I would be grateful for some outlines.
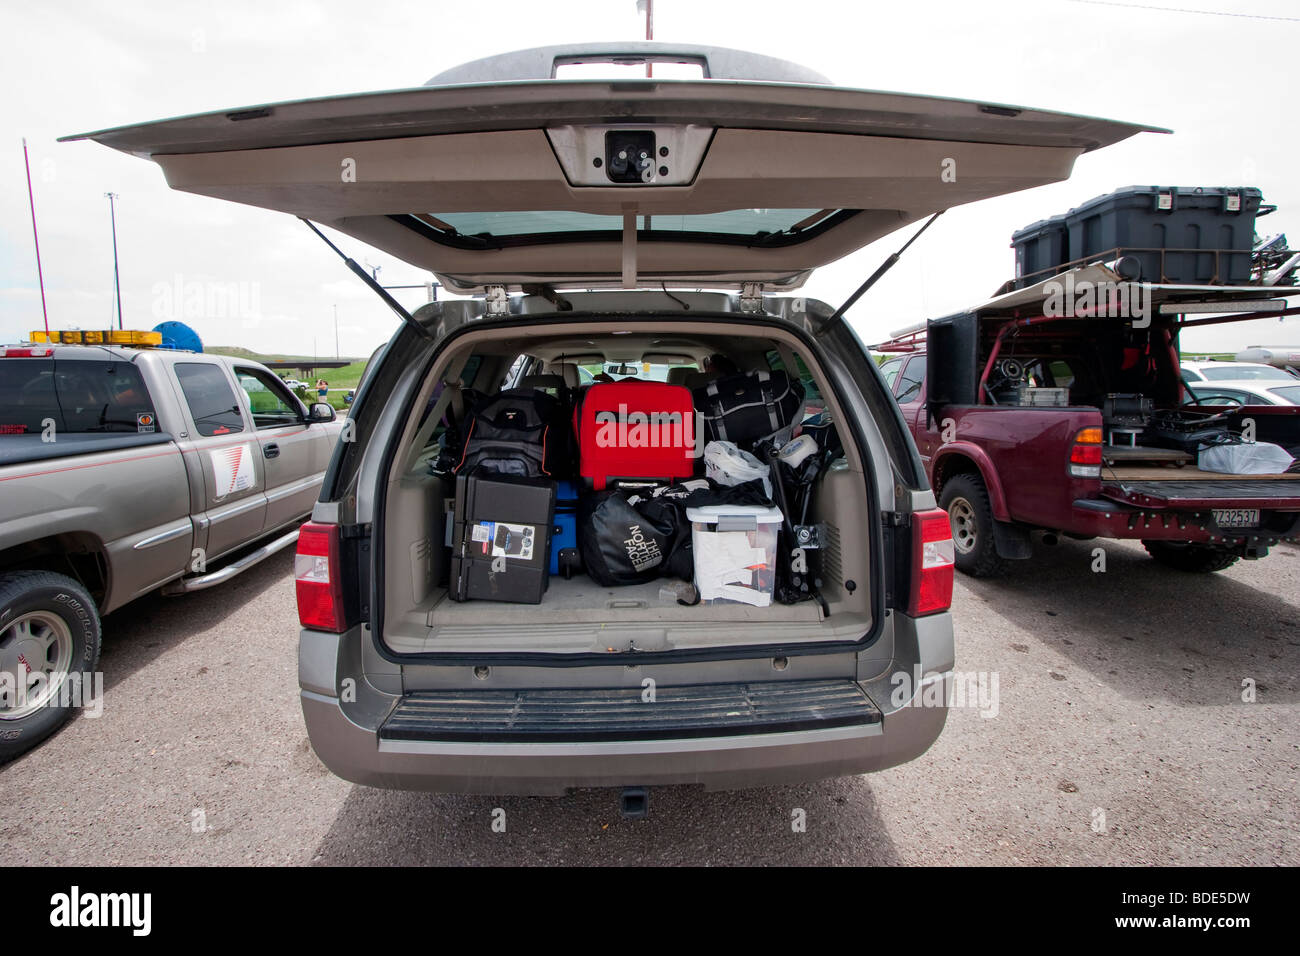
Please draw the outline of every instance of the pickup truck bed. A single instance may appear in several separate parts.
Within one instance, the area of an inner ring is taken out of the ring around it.
[[[977,576],[998,573],[1008,560],[1032,557],[1031,535],[1141,539],[1156,559],[1181,570],[1220,571],[1239,557],[1258,558],[1281,541],[1300,541],[1300,472],[1242,476],[1199,469],[1197,448],[1218,441],[1266,441],[1300,458],[1300,407],[1279,404],[1224,407],[1203,404],[1182,385],[1179,361],[1180,303],[1195,317],[1211,302],[1230,314],[1235,304],[1287,294],[1287,289],[1144,286],[1152,312],[1143,320],[1103,314],[1065,315],[1054,313],[1044,284],[994,299],[971,311],[930,321],[925,332],[904,333],[879,350],[903,354],[882,364],[936,490],[953,523],[957,568]],[[1076,272],[1101,289],[1118,281],[1108,269],[1090,266]]]
[[[149,433],[88,433],[63,435],[56,441],[47,441],[39,434],[9,435],[0,440],[0,467],[163,444],[172,443],[173,435],[163,432]]]

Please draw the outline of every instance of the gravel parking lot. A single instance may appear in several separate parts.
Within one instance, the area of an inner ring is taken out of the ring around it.
[[[940,741],[921,760],[877,775],[739,793],[707,793],[689,788],[655,789],[648,821],[620,819],[613,792],[583,791],[562,799],[464,797],[381,791],[351,785],[328,774],[308,747],[297,700],[292,555],[283,553],[224,587],[182,598],[141,600],[105,620],[105,700],[102,718],[78,717],[45,746],[0,769],[0,863],[6,864],[1050,864],[1300,864],[1300,797],[1296,792],[1300,699],[1300,551],[1291,548],[1206,578],[1161,570],[1134,544],[1107,543],[1107,573],[1090,573],[1094,543],[1065,542],[996,582],[958,578],[955,599],[959,670],[997,675],[997,716],[956,708]],[[492,831],[495,808],[506,810],[506,832]],[[1242,702],[1245,679],[1255,682],[1256,702]],[[806,830],[791,827],[802,809]]]

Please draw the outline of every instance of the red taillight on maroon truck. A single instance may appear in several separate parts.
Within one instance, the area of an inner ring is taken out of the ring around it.
[[[912,561],[910,590],[907,613],[913,617],[931,614],[947,610],[951,604],[954,579],[954,547],[949,516],[944,510],[936,509],[912,514]]]
[[[1082,429],[1078,432],[1070,451],[1068,469],[1070,476],[1078,478],[1100,478],[1102,462],[1102,429],[1094,427]]]
[[[341,633],[347,626],[343,605],[340,530],[338,525],[309,522],[302,525],[300,529],[295,560],[295,581],[300,623],[303,628]]]

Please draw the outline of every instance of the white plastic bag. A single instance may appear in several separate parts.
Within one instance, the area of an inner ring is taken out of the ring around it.
[[[1254,443],[1224,444],[1205,447],[1199,452],[1198,465],[1201,470],[1229,474],[1283,474],[1295,459],[1277,444],[1262,442]]]
[[[761,462],[753,455],[741,449],[733,442],[716,440],[707,443],[704,450],[704,459],[707,477],[724,486],[732,486],[756,479],[762,479],[765,493],[770,498],[772,494],[769,466]]]

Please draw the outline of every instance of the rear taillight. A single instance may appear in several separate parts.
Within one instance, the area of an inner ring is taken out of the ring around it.
[[[915,617],[947,610],[951,604],[954,575],[954,550],[949,517],[945,511],[936,509],[917,513],[912,516],[912,562],[911,587],[908,606],[908,614]]]
[[[1071,476],[1081,478],[1099,478],[1102,464],[1102,429],[1094,427],[1079,430],[1070,451],[1068,469]]]
[[[343,609],[340,555],[340,533],[337,525],[308,522],[300,528],[295,561],[295,577],[297,601],[301,626],[305,628],[339,633],[347,629]]]
[[[53,353],[53,349],[46,347],[0,347],[0,358],[41,358],[50,357]]]

